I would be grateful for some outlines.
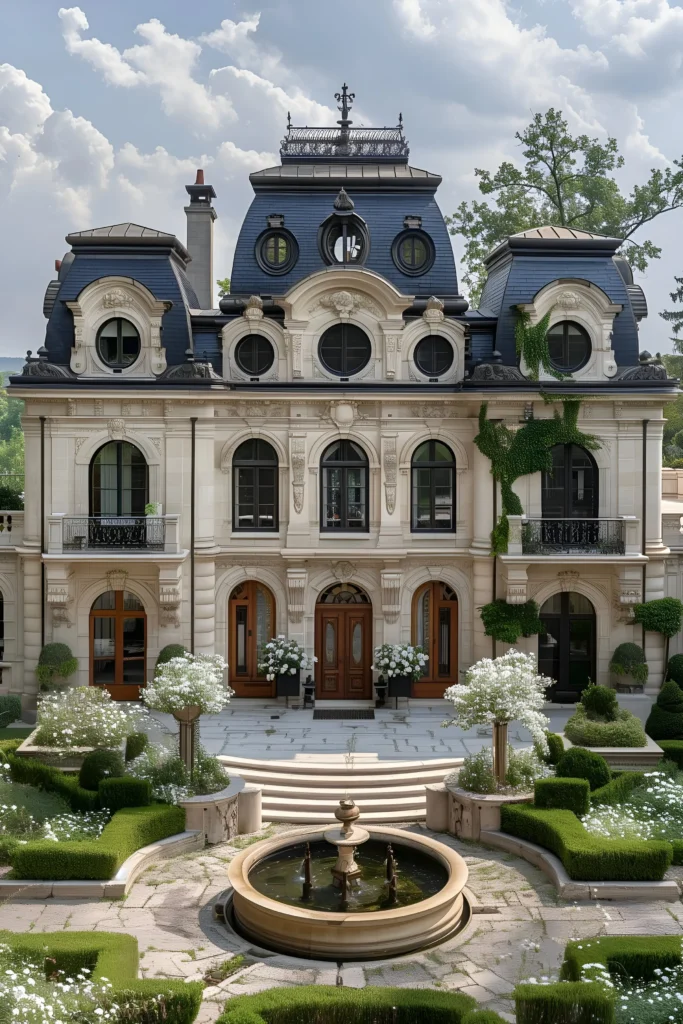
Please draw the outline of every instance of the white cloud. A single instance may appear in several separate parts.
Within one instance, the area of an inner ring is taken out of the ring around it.
[[[28,78],[24,71],[6,63],[0,66],[0,124],[4,125],[10,132],[32,135],[41,126],[52,110],[50,102],[40,85]]]
[[[436,33],[436,28],[432,22],[427,18],[423,10],[421,0],[395,0],[395,7],[401,19],[407,30],[415,34],[418,38],[425,39],[432,37]]]
[[[101,42],[98,38],[84,39],[80,35],[89,28],[87,17],[79,7],[59,9],[58,16],[62,22],[62,32],[68,53],[80,56],[102,73],[106,81],[116,86],[127,87],[135,86],[143,81],[143,76],[132,68],[123,58],[119,51],[111,44]]]

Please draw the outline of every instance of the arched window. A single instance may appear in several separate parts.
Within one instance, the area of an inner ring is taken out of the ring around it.
[[[552,468],[542,474],[542,514],[544,518],[597,518],[599,508],[598,493],[598,471],[592,455],[579,445],[568,444],[553,446],[550,452]]]
[[[569,703],[578,701],[583,690],[595,676],[596,652],[596,617],[592,603],[584,596],[575,592],[565,592],[554,595],[543,604],[539,613],[543,628],[539,638],[539,672],[553,679],[556,684],[550,689],[549,698],[558,703]]]
[[[144,457],[138,448],[127,442],[113,441],[106,444],[97,451],[91,463],[90,484],[90,514],[95,517],[136,516],[144,516],[148,497],[148,468]]]
[[[229,601],[229,643],[228,660],[231,685],[239,696],[274,696],[274,687],[259,670],[258,665],[262,661],[265,644],[275,635],[275,602],[272,594],[266,586],[255,581],[249,580],[237,585],[232,591]]]
[[[234,530],[263,531],[273,531],[278,529],[278,460],[276,452],[268,442],[260,439],[251,439],[242,443],[237,449],[233,458],[233,526]]]
[[[322,531],[350,531],[359,532],[368,530],[368,459],[362,448],[351,440],[341,440],[335,442],[326,449],[323,455],[321,465],[321,522],[320,527]]]
[[[569,373],[579,370],[588,362],[591,354],[591,343],[589,335],[583,327],[572,321],[562,321],[551,327],[547,334],[548,351],[551,363],[556,370]]]
[[[415,450],[412,460],[412,530],[445,531],[456,531],[455,513],[455,459],[449,447],[442,442],[431,440],[422,444]]]
[[[121,370],[133,364],[138,357],[141,345],[139,332],[133,323],[123,318],[112,318],[101,326],[97,335],[96,345],[98,354],[104,363],[111,368]]]
[[[268,371],[272,367],[274,360],[274,351],[272,343],[266,337],[256,334],[249,334],[240,340],[235,349],[235,359],[238,366],[243,372],[251,376],[260,376]]]
[[[416,684],[416,695],[433,696],[442,696],[444,687],[457,682],[458,676],[457,641],[457,615],[458,611],[457,596],[450,586],[434,580],[417,589],[413,602],[413,643],[421,647],[428,656],[422,679]]]
[[[108,591],[99,596],[92,606],[90,614],[91,663],[91,684],[105,687],[115,699],[126,700],[138,699],[141,687],[146,683],[146,616],[143,605],[135,595],[127,591]]]
[[[414,358],[417,368],[428,377],[439,377],[448,371],[453,364],[454,354],[452,345],[446,338],[436,335],[429,335],[419,341],[415,349]]]

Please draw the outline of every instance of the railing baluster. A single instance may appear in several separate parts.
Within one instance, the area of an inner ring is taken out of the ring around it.
[[[164,551],[166,522],[163,517],[129,516],[75,517],[65,516],[63,520],[63,532],[62,537],[63,549],[71,551],[104,549],[109,550],[151,550]]]
[[[591,554],[622,555],[625,551],[625,537],[623,520],[619,519],[525,519],[522,523],[522,554],[537,554],[546,555],[566,553],[571,554]]]

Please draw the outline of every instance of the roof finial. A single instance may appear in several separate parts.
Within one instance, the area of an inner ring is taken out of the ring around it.
[[[403,121],[402,112],[400,112],[398,122],[398,126],[401,130],[403,127]]]
[[[341,114],[341,119],[337,123],[346,129],[352,123],[349,117],[349,111],[355,98],[355,93],[349,93],[347,84],[345,82],[342,87],[341,93],[335,93],[335,98],[338,104],[338,109]]]
[[[287,115],[287,130],[290,131],[292,126],[291,121],[291,114],[288,110]]]

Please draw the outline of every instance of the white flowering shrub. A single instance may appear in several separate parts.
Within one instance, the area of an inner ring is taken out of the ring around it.
[[[643,784],[634,790],[626,800],[619,805],[594,807],[581,819],[588,832],[607,838],[617,839],[670,840],[683,838],[683,773],[677,771],[673,774],[660,770],[644,773]]]
[[[476,753],[466,756],[460,769],[446,776],[445,783],[478,794],[492,794],[502,791],[494,776],[493,753],[491,746],[486,746]],[[509,746],[504,789],[512,794],[532,791],[536,780],[553,774],[551,769],[543,763],[534,750],[517,750]]]
[[[648,980],[630,977],[623,972],[616,971],[612,974],[607,965],[597,961],[582,965],[581,981],[597,983],[614,997],[616,1024],[668,1024],[672,1022],[680,1022],[683,1018],[681,1011],[683,1007],[683,965],[667,966],[653,969],[654,978]]]
[[[176,657],[160,666],[154,678],[141,693],[146,707],[163,712],[173,713],[189,706],[199,706],[201,714],[217,714],[227,705],[234,692],[222,679],[227,665],[223,658],[217,655],[188,655]]]
[[[229,776],[216,757],[210,755],[199,745],[196,750],[193,768],[191,774],[178,754],[169,748],[161,745],[149,744],[141,754],[127,765],[127,773],[137,778],[146,780],[150,783],[153,796],[157,799],[169,803],[174,803],[195,795],[205,795],[219,791],[229,785]]]
[[[396,677],[408,677],[417,682],[423,676],[428,657],[421,647],[407,644],[385,644],[375,648],[373,668],[389,679]]]
[[[310,668],[317,658],[311,659],[297,641],[288,639],[283,635],[279,635],[265,644],[263,651],[263,657],[259,665],[259,671],[265,674],[267,680],[272,681],[280,675],[295,675],[298,670],[304,671]]]
[[[526,727],[543,752],[547,751],[546,731],[550,720],[541,712],[546,699],[546,689],[553,683],[549,678],[538,674],[535,657],[513,649],[496,659],[481,659],[466,672],[464,684],[450,686],[443,696],[453,704],[453,717],[442,725],[457,725],[465,731],[477,725],[505,724],[515,720]]]
[[[113,701],[109,692],[98,687],[76,687],[60,692],[47,694],[40,699],[38,710],[38,728],[35,743],[50,747],[118,747],[122,741],[136,729],[142,713],[141,709],[127,707],[120,703]]]

